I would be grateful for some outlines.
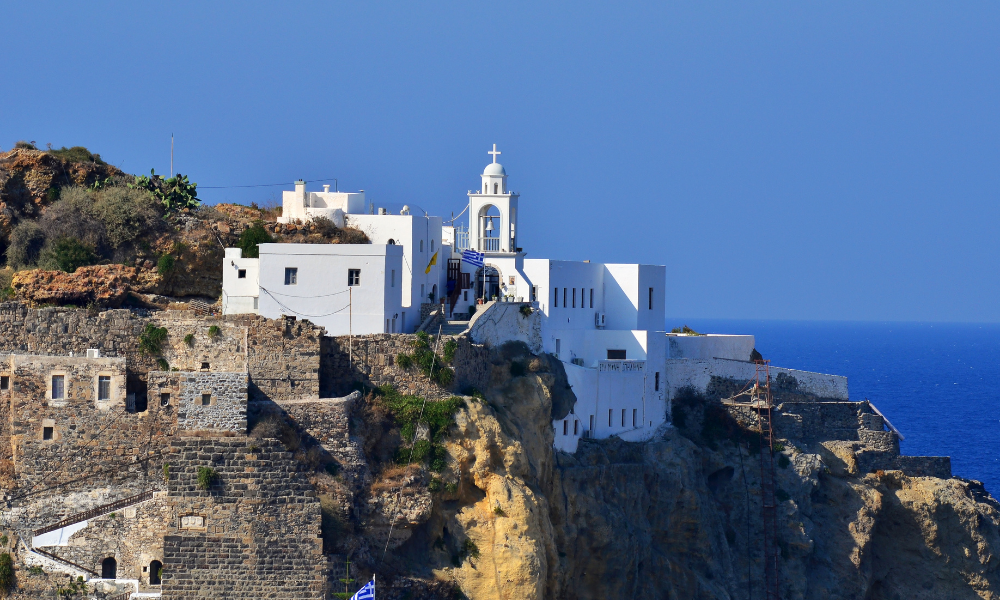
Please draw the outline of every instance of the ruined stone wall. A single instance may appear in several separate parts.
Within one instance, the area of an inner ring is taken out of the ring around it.
[[[402,334],[374,334],[350,338],[346,336],[323,337],[323,347],[321,382],[322,396],[333,397],[346,395],[360,384],[376,387],[388,384],[405,394],[422,396],[431,399],[444,399],[471,387],[483,390],[489,385],[491,375],[490,352],[488,348],[471,342],[466,336],[441,336],[438,351],[439,360],[443,360],[443,346],[451,338],[458,343],[454,359],[450,365],[442,365],[454,369],[454,383],[446,388],[430,381],[415,365],[408,369],[401,368],[397,363],[396,357],[400,354],[412,354],[417,336]],[[350,358],[349,344],[353,344],[353,359]],[[433,335],[430,343],[433,348],[437,338]]]
[[[184,431],[226,431],[245,435],[247,427],[248,377],[246,373],[198,372],[160,372],[150,372],[148,378],[149,402],[162,405],[165,400],[177,408],[177,429]],[[207,394],[208,404],[204,403]]]
[[[11,445],[17,489],[13,497],[49,490],[60,493],[83,486],[95,486],[112,482],[127,482],[131,490],[137,485],[145,489],[143,482],[160,469],[159,458],[166,446],[166,440],[175,430],[175,413],[168,407],[150,406],[146,412],[127,412],[124,395],[125,362],[122,358],[50,357],[12,355],[7,358],[11,376]],[[99,375],[111,376],[111,398],[106,401],[97,400],[97,380]],[[51,382],[54,373],[64,377],[65,393],[62,399],[52,399]],[[52,427],[51,439],[45,440],[45,427]]]
[[[250,315],[233,316],[233,320],[242,320],[248,328],[248,351],[247,364],[253,386],[251,392],[254,398],[266,397],[275,400],[320,396],[321,340],[326,330],[321,327],[315,326],[308,321],[298,321],[293,318],[270,320]]]
[[[173,441],[170,458],[169,497],[174,509],[174,515],[164,542],[164,574],[162,591],[164,599],[185,599],[194,597],[229,598],[321,599],[325,597],[325,577],[320,534],[320,507],[312,486],[298,463],[277,442],[242,438],[208,438],[186,437]],[[198,487],[198,467],[213,468],[218,476],[208,491]]]
[[[142,588],[150,588],[150,563],[155,560],[163,563],[163,538],[173,517],[172,505],[168,501],[165,492],[160,492],[151,500],[88,520],[87,527],[71,535],[66,546],[41,547],[47,552],[75,563],[100,574],[102,561],[111,556],[117,560],[117,579],[138,579]]]

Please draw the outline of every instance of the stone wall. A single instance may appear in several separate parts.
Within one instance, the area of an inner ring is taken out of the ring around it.
[[[313,488],[299,464],[277,442],[242,438],[208,438],[188,437],[173,440],[170,457],[169,495],[174,511],[164,543],[164,576],[162,590],[164,599],[185,599],[194,597],[229,598],[321,599],[325,597],[325,577],[320,534],[320,507]],[[213,468],[218,476],[208,491],[198,487],[198,467]]]
[[[159,372],[149,372],[148,379],[149,402],[162,406],[164,399],[163,394],[169,394],[169,402],[177,408],[177,429],[184,431],[225,431],[242,434],[247,432],[248,375],[244,373],[200,372]],[[205,395],[209,397],[206,406]]]
[[[404,370],[396,364],[396,357],[400,354],[412,354],[417,335],[391,334],[374,334],[361,336],[340,336],[323,338],[322,376],[322,396],[343,396],[360,384],[374,386],[391,385],[404,394],[418,395],[431,399],[442,399],[454,395],[452,389],[445,389],[432,382],[415,366]],[[442,336],[438,353],[440,361],[443,346],[449,336]],[[431,342],[431,348],[435,346],[436,335]],[[352,359],[349,345],[354,345]]]
[[[102,561],[111,556],[117,560],[117,579],[137,579],[145,590],[149,588],[149,566],[153,560],[163,563],[163,538],[172,519],[173,511],[165,493],[161,491],[154,499],[88,520],[86,527],[72,535],[65,546],[41,546],[45,551],[80,565],[100,574]],[[160,590],[158,584],[153,590]]]
[[[523,341],[534,354],[542,353],[541,313],[535,309],[529,316],[521,312],[526,308],[532,310],[532,303],[516,302],[488,302],[470,320],[470,336],[476,343],[498,347],[509,341]]]

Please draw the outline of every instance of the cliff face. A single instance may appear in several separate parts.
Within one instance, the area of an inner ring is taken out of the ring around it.
[[[583,440],[573,456],[552,450],[552,396],[563,384],[557,374],[541,372],[496,382],[483,403],[472,400],[459,414],[446,447],[450,459],[443,480],[455,483],[454,491],[433,493],[433,506],[423,517],[397,526],[410,529],[406,541],[392,549],[382,569],[429,579],[452,580],[473,600],[500,598],[763,598],[759,457],[725,439],[705,443],[684,429],[669,428],[647,443]],[[974,481],[906,476],[897,470],[861,475],[849,468],[850,448],[833,444],[799,448],[787,443],[778,471],[781,598],[797,599],[996,598],[1000,587],[1000,506]]]

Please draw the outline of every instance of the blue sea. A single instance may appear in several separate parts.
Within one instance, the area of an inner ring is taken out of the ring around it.
[[[769,321],[667,318],[668,328],[685,324],[702,333],[754,334],[757,348],[773,365],[848,376],[851,400],[869,399],[905,436],[900,446],[905,455],[951,456],[954,475],[982,481],[994,497],[1000,497],[1000,324],[964,324],[938,323]]]

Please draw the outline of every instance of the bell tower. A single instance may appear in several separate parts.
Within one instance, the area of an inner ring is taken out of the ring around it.
[[[493,150],[488,152],[492,157],[492,162],[486,166],[481,176],[481,186],[479,191],[469,191],[469,243],[471,248],[483,253],[517,253],[517,206],[519,195],[508,190],[507,185],[507,175],[504,168],[497,160],[497,156],[501,154],[493,143]]]

